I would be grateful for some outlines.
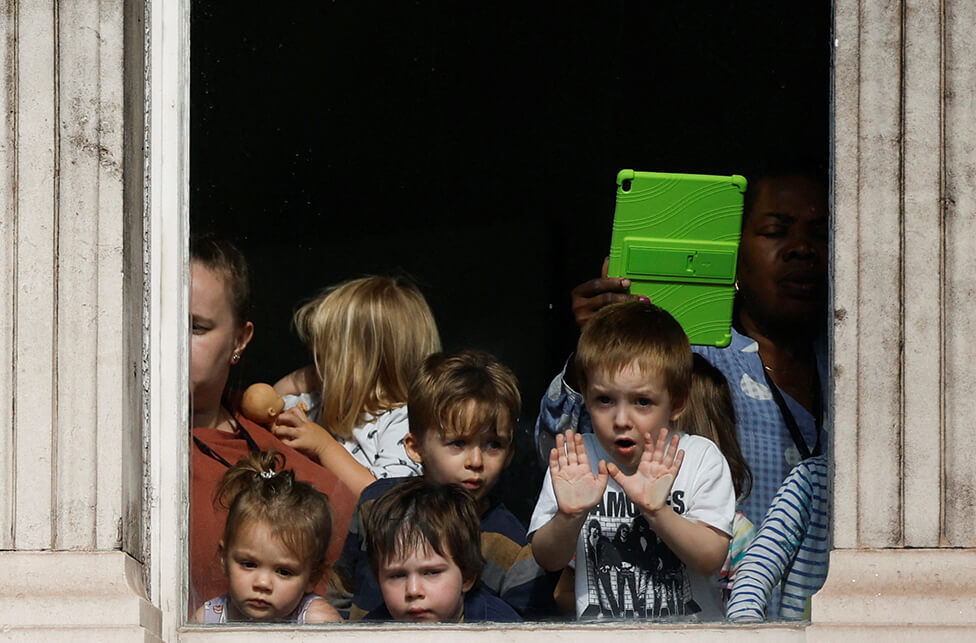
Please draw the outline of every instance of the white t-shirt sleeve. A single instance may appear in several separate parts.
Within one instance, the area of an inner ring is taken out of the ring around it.
[[[528,532],[528,536],[531,540],[533,533],[549,522],[555,515],[558,509],[552,483],[550,470],[547,468],[545,472],[543,483],[537,502],[530,521]]]
[[[685,478],[682,482],[682,486],[686,491],[683,501],[687,506],[682,515],[690,520],[709,525],[729,535],[732,533],[732,524],[735,513],[735,494],[729,467],[725,458],[714,443],[701,436],[683,435],[679,443],[679,448],[685,450],[685,459],[679,472],[679,478]],[[689,476],[681,476],[685,472]]]

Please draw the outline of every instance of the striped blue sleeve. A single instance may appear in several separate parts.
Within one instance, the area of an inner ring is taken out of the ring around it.
[[[782,586],[782,597],[779,612],[784,619],[800,619],[804,617],[807,599],[822,586],[826,576],[828,552],[828,495],[826,457],[820,456],[801,462],[789,475],[778,492],[754,540],[744,555],[735,577],[727,610],[728,620],[735,622],[757,622],[765,620],[771,594],[775,586]]]

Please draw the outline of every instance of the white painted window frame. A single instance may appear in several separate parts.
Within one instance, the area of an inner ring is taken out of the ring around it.
[[[607,624],[581,623],[498,625],[365,625],[281,627],[230,626],[218,629],[186,624],[186,597],[188,561],[185,528],[188,517],[188,380],[189,346],[187,331],[188,312],[190,0],[150,0],[147,4],[148,43],[147,60],[149,144],[147,168],[150,242],[147,261],[150,361],[149,380],[149,500],[146,513],[149,539],[148,563],[150,596],[163,613],[163,639],[167,641],[266,641],[280,633],[282,640],[320,639],[327,630],[330,642],[360,642],[380,636],[389,643],[409,641],[456,643],[459,635],[470,641],[504,640],[513,642],[550,640],[556,635],[567,641],[598,641],[608,636]],[[684,641],[713,640],[720,635],[725,642],[805,641],[805,626],[777,624],[763,626],[644,624],[630,622],[613,625],[611,633],[616,643],[645,642],[648,636]]]
[[[149,489],[146,513],[148,541],[148,581],[150,596],[163,613],[163,640],[180,641],[180,628],[186,620],[186,579],[188,567],[184,530],[187,523],[188,491],[189,345],[188,341],[189,127],[189,50],[190,0],[146,0],[147,39],[147,92],[148,130],[147,181],[149,249],[147,254],[149,373],[149,415],[147,419],[149,450],[147,478]]]

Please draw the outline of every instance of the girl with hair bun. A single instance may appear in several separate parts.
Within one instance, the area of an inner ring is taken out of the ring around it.
[[[313,592],[313,586],[328,572],[326,553],[332,530],[332,512],[327,498],[310,484],[295,480],[294,471],[284,469],[285,458],[275,451],[253,451],[225,473],[217,490],[220,505],[230,507],[218,549],[222,567],[227,579],[228,592],[207,601],[197,610],[193,621],[201,623],[225,623],[231,621],[318,623],[342,620],[335,608],[323,597]]]

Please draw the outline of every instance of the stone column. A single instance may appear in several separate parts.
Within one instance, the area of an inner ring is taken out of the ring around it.
[[[884,3],[867,0],[835,0],[834,213],[833,546],[830,573],[825,587],[814,599],[808,640],[876,640],[879,635],[916,638],[921,632],[954,637],[976,626],[976,459],[976,395],[976,279],[976,71],[971,62],[976,46],[976,5],[966,0],[906,0]]]
[[[4,72],[4,91],[0,93],[0,336],[0,550],[0,621],[5,637],[36,641],[81,632],[87,640],[156,640],[161,616],[146,597],[144,578],[143,292],[144,150],[144,5],[122,0],[60,2],[53,0],[10,1],[0,9],[0,65]]]

